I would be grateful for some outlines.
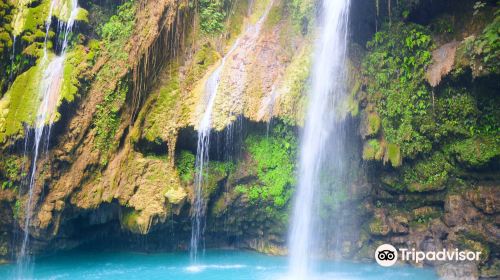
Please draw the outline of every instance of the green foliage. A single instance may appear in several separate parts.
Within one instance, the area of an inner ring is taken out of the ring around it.
[[[117,13],[110,18],[109,21],[102,25],[99,31],[99,35],[106,41],[109,42],[119,40],[123,38],[128,38],[132,34],[133,28],[135,21],[135,9],[134,0],[124,1],[124,3],[118,7]]]
[[[98,33],[102,37],[104,49],[114,58],[124,61],[129,57],[124,47],[127,41],[132,34],[135,24],[135,18],[136,6],[133,0],[128,0],[118,7],[117,13],[110,18],[109,21],[100,26]]]
[[[467,139],[458,141],[450,145],[449,150],[450,153],[455,156],[458,161],[468,167],[475,168],[481,167],[490,162],[493,158],[500,157],[500,138],[496,135],[479,135],[472,138]]]
[[[199,0],[200,24],[202,31],[208,34],[216,34],[221,33],[224,29],[224,20],[226,17],[226,13],[224,9],[224,0]]]
[[[292,194],[292,187],[295,183],[295,158],[297,150],[297,141],[290,129],[282,125],[278,125],[269,137],[265,137],[253,135],[248,137],[245,142],[246,148],[249,153],[256,164],[256,172],[259,183],[245,188],[241,186],[237,189],[246,193],[251,201],[255,203],[261,203],[270,202],[272,207],[268,209],[281,208],[287,204]]]
[[[315,2],[311,0],[292,0],[288,2],[288,9],[292,17],[292,20],[295,26],[299,27],[301,31],[304,35],[308,32],[309,26],[312,26],[314,18]]]
[[[120,123],[120,111],[125,101],[126,96],[129,89],[127,82],[120,82],[115,90],[107,92],[102,103],[98,104],[93,124],[96,131],[95,147],[104,153],[105,153],[118,144],[113,140]]]
[[[188,70],[184,82],[186,86],[191,86],[204,76],[208,68],[219,60],[220,56],[212,46],[209,43],[205,44],[198,50],[194,56],[193,61]]]
[[[437,190],[445,188],[450,175],[453,171],[453,167],[444,154],[440,152],[436,152],[431,157],[422,159],[412,166],[407,166],[403,167],[403,179],[406,186],[408,186],[408,190],[415,192],[420,192],[424,191]]]
[[[474,41],[473,50],[473,58],[479,58],[483,63],[487,71],[493,73],[500,74],[500,10],[496,10],[494,21],[488,25],[484,30],[482,34]]]
[[[429,151],[431,147],[431,142],[420,130],[420,121],[428,115],[431,104],[431,97],[430,92],[425,83],[425,70],[431,61],[431,49],[433,45],[427,30],[418,25],[412,24],[395,23],[390,26],[386,26],[383,30],[375,34],[373,39],[367,45],[370,52],[363,61],[363,74],[368,78],[367,89],[369,101],[376,104],[376,108],[380,116],[385,138],[389,143],[399,145],[403,157],[415,157],[418,153]]]
[[[12,15],[13,5],[8,1],[4,0],[0,0],[0,57],[2,57],[7,50],[12,47],[12,41],[9,33],[12,31],[11,23],[12,19]],[[0,85],[1,87],[1,82]]]
[[[182,150],[176,158],[176,166],[180,176],[182,182],[184,183],[188,183],[193,181],[195,173],[195,159],[196,161],[195,155],[188,151],[184,150]]]
[[[14,218],[18,219],[19,215],[22,205],[21,201],[18,198],[15,203],[12,209],[13,210],[13,214]]]
[[[431,23],[429,27],[431,31],[435,34],[439,36],[447,35],[448,34],[452,34],[454,31],[453,21],[453,17],[449,15],[444,15],[431,22]]]

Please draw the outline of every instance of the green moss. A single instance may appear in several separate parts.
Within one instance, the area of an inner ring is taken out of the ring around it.
[[[103,102],[97,105],[96,112],[93,122],[94,129],[96,130],[95,147],[103,153],[102,163],[107,163],[107,152],[115,148],[119,144],[115,141],[114,137],[120,123],[120,113],[121,109],[124,104],[127,93],[129,90],[128,83],[124,82],[120,82],[115,90],[109,91],[105,94]]]
[[[382,158],[383,154],[383,148],[380,143],[377,139],[371,139],[364,145],[363,150],[363,159],[366,160],[379,160]]]
[[[185,183],[189,183],[193,181],[195,173],[195,159],[196,161],[195,155],[188,151],[184,150],[182,150],[176,157],[176,162],[175,160],[177,170],[178,170],[180,178],[181,178],[181,182]]]
[[[443,153],[437,152],[430,157],[420,160],[411,166],[405,166],[403,172],[404,183],[408,186],[408,190],[412,192],[417,192],[432,191],[444,189],[451,174],[454,170],[452,165],[448,161]]]
[[[174,133],[173,128],[176,126],[175,121],[177,120],[175,116],[179,113],[176,105],[179,103],[180,94],[180,83],[179,74],[177,66],[170,66],[168,72],[167,77],[158,91],[153,93],[153,99],[150,111],[146,113],[143,129],[143,135],[145,139],[151,142],[159,143],[167,141]]]
[[[77,94],[80,86],[80,82],[79,80],[81,71],[87,66],[87,59],[85,50],[83,46],[77,46],[66,55],[64,63],[63,81],[62,85],[61,94],[61,99],[72,102]]]
[[[21,200],[17,199],[12,209],[13,211],[13,216],[16,220],[19,216],[20,212],[22,208],[22,204]]]
[[[41,99],[40,94],[41,86],[40,86],[44,73],[51,62],[55,59],[54,55],[49,53],[48,58],[45,62],[41,58],[37,64],[18,76],[10,88],[0,101],[0,143],[5,142],[9,136],[22,136],[24,133],[24,125],[32,126],[36,118]],[[88,66],[83,46],[76,46],[73,50],[69,51],[66,56],[64,61],[61,85],[56,109],[63,101],[72,102],[78,92],[80,73]],[[55,117],[51,120],[56,121],[59,119],[59,113],[55,111]]]
[[[304,119],[304,113],[303,108],[305,108],[306,98],[306,93],[309,86],[308,80],[310,73],[310,68],[312,64],[312,46],[307,43],[294,57],[292,61],[285,71],[281,84],[277,90],[283,94],[279,101],[279,108],[278,115],[288,124],[294,125],[303,123]]]
[[[308,33],[310,27],[314,26],[315,1],[311,0],[292,0],[288,2],[288,10],[290,11],[293,23],[296,27],[303,34]]]
[[[283,17],[284,1],[280,1],[278,5],[274,5],[270,10],[266,20],[265,25],[266,28],[270,28],[275,26],[281,21]]]
[[[434,219],[439,217],[442,216],[442,211],[435,207],[425,206],[413,210],[412,213],[413,222],[419,223],[422,224],[427,223]]]
[[[204,172],[207,172],[203,176],[207,183],[203,190],[203,195],[208,198],[217,190],[218,184],[221,180],[227,177],[230,173],[234,171],[235,166],[234,163],[230,162],[210,161],[207,167]]]
[[[402,160],[401,155],[400,148],[398,145],[389,143],[388,145],[387,143],[386,152],[387,160],[390,161],[393,167],[397,167],[401,165],[402,164]]]
[[[22,2],[19,6],[18,14],[15,16],[14,31],[14,35],[19,35],[23,32],[27,32],[32,34],[36,32],[41,29],[43,30],[45,25],[45,21],[48,16],[50,5],[50,0],[41,0],[38,5],[28,6],[31,1],[20,1]]]
[[[23,136],[24,132],[24,128],[23,124],[31,125],[34,123],[40,102],[39,98],[39,84],[42,78],[43,68],[38,64],[29,69],[29,70],[18,76],[10,88],[0,101],[0,143],[4,143],[8,137],[15,135]]]
[[[186,85],[187,87],[192,86],[199,80],[204,76],[208,68],[209,67],[217,62],[220,58],[220,56],[211,45],[212,44],[207,43],[202,46],[196,53],[194,56],[193,61],[190,65],[187,72],[185,79],[183,81],[183,85]]]
[[[375,134],[379,131],[380,127],[380,118],[377,113],[372,113],[368,115],[369,128],[369,135],[373,135]]]
[[[500,138],[498,138],[498,135],[479,135],[472,138],[467,139],[458,141],[450,145],[449,152],[461,163],[470,168],[478,168],[488,164],[491,160],[500,156]]]

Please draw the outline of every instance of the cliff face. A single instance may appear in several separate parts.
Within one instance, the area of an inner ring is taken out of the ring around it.
[[[71,248],[84,244],[131,247],[142,250],[181,249],[188,245],[191,223],[197,130],[206,102],[205,83],[225,58],[213,111],[208,185],[203,194],[207,202],[206,246],[240,246],[275,254],[285,253],[289,207],[295,181],[297,138],[303,122],[315,34],[316,1],[255,0],[213,1],[81,1],[65,61],[55,115],[45,123],[52,128],[45,153],[37,161],[32,213],[26,213],[29,187],[26,181],[30,166],[33,127],[39,105],[40,81],[45,70],[42,58],[60,55],[61,24],[68,21],[61,7],[55,9],[48,30],[45,24],[50,11],[50,0],[30,3],[23,1],[1,2],[0,39],[0,85],[2,97],[0,101],[0,183],[0,258],[10,260],[18,248],[13,232],[22,230],[28,214],[33,252]],[[482,262],[458,269],[448,264],[439,264],[442,274],[471,272],[486,277],[498,275],[498,184],[500,145],[499,141],[498,58],[498,15],[496,3],[454,5],[448,1],[376,1],[352,1],[351,11],[348,85],[350,96],[345,108],[350,174],[341,193],[326,194],[321,232],[326,238],[324,248],[333,248],[345,258],[371,259],[374,248],[383,242],[425,250],[456,247],[484,251]],[[340,222],[344,233],[335,230]]]

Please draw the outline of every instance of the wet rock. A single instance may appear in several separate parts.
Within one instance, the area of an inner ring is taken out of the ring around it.
[[[165,197],[167,198],[170,203],[175,204],[182,204],[182,203],[185,199],[187,196],[187,195],[186,191],[182,188],[176,188],[178,189],[171,188],[165,193]]]
[[[465,195],[466,198],[473,203],[474,206],[482,211],[487,214],[494,214],[500,212],[500,188],[497,186],[480,186],[476,189],[467,191]]]
[[[456,262],[458,263],[446,263],[437,267],[437,272],[441,279],[446,280],[474,280],[479,279],[479,272],[476,264],[468,262],[469,263]]]
[[[488,264],[484,266],[480,269],[480,277],[482,278],[495,279],[499,279],[500,277],[500,261],[499,259],[495,259],[491,264]]]
[[[480,214],[474,207],[472,207],[471,203],[465,200],[461,195],[457,194],[450,194],[445,199],[445,209],[444,222],[449,226],[456,226],[464,223],[469,224],[478,219]]]

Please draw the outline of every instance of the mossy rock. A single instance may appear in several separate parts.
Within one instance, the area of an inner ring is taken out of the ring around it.
[[[39,92],[40,82],[42,78],[43,68],[38,64],[30,68],[29,70],[18,76],[11,87],[0,101],[0,143],[4,143],[7,139],[7,137],[14,135],[24,135],[24,124],[32,125],[34,123],[40,102],[39,97]]]
[[[153,93],[153,98],[151,109],[146,113],[143,128],[143,137],[150,142],[166,142],[170,136],[173,136],[175,126],[178,124],[174,123],[177,119],[176,115],[178,112],[176,107],[180,99],[180,84],[178,68],[176,66],[172,66],[165,81],[163,83],[159,90]]]
[[[71,13],[74,7],[73,6],[73,1],[71,0],[61,0],[63,1],[59,1],[55,2],[57,3],[53,8],[53,16],[57,18],[59,20],[67,23],[71,16]],[[88,12],[84,9],[78,6],[75,17],[75,21],[81,21],[88,22]]]
[[[381,160],[384,154],[384,149],[379,140],[375,139],[371,139],[365,143],[363,147],[363,152],[362,156],[364,160]]]
[[[482,242],[470,239],[464,236],[461,236],[458,241],[460,249],[465,250],[469,250],[475,252],[481,252],[480,257],[480,261],[481,263],[485,263],[489,258],[491,251],[491,250],[487,244]]]
[[[375,217],[369,224],[369,232],[373,235],[385,236],[389,234],[390,230],[389,226],[385,223],[383,221],[381,218]]]
[[[439,208],[430,206],[424,206],[412,210],[412,219],[418,222],[426,222],[438,217],[442,216],[442,212]]]
[[[147,232],[145,229],[149,226],[144,220],[141,216],[140,211],[136,211],[132,209],[125,209],[121,219],[121,224],[123,228],[125,228],[134,233],[143,234]]]
[[[401,166],[402,162],[401,150],[400,149],[399,145],[390,143],[386,145],[385,157],[384,161],[390,161],[393,167],[397,167]]]
[[[495,158],[498,158],[500,155],[500,139],[498,135],[488,135],[484,136],[478,136],[464,140],[456,142],[450,146],[450,151],[460,163],[470,168],[478,168],[482,167],[490,162]]]
[[[26,31],[32,34],[36,32],[40,29],[44,30],[45,22],[49,13],[50,6],[51,0],[44,0],[40,1],[38,5],[30,5],[32,1],[28,0],[19,0],[16,6],[17,11],[14,15],[12,24],[13,28],[13,35],[17,36],[21,34]]]
[[[361,133],[364,137],[369,136],[374,136],[379,132],[381,125],[381,120],[379,115],[375,112],[371,112],[369,113],[363,114],[363,122],[361,128]]]
[[[277,115],[291,125],[300,125],[304,123],[305,113],[304,109],[306,104],[306,95],[309,85],[309,79],[312,62],[312,54],[313,48],[308,42],[294,57],[290,65],[286,68],[285,73],[277,90],[281,96],[277,103]]]
[[[56,108],[52,115],[48,116],[47,122],[57,121],[60,118],[57,109],[63,101],[72,102],[78,91],[80,72],[87,66],[85,52],[82,46],[78,46],[72,51],[67,54],[64,61],[60,58],[50,53],[46,59],[40,59],[37,64],[18,76],[10,88],[0,101],[0,143],[5,143],[8,137],[12,136],[21,137],[24,135],[24,125],[33,126],[38,113],[38,109],[42,100],[42,92],[44,76],[49,66],[57,68],[57,63],[63,63],[61,77],[55,78],[51,82],[53,87],[55,81],[59,80],[60,88],[57,98]],[[56,61],[56,59],[61,59],[61,61]]]
[[[171,188],[165,193],[165,196],[171,204],[180,204],[184,201],[187,196],[187,194],[185,190],[183,188],[179,187],[177,189]]]
[[[500,261],[499,259],[495,259],[489,264],[484,265],[486,266],[481,267],[480,272],[480,276],[485,278],[488,279],[496,279],[500,278]]]
[[[418,161],[414,164],[410,166],[405,166],[403,170],[403,175],[404,183],[408,186],[408,190],[412,192],[416,192],[437,191],[446,188],[447,183],[450,176],[454,171],[454,167],[449,163],[445,155],[440,152],[436,152],[430,157],[424,158]]]

